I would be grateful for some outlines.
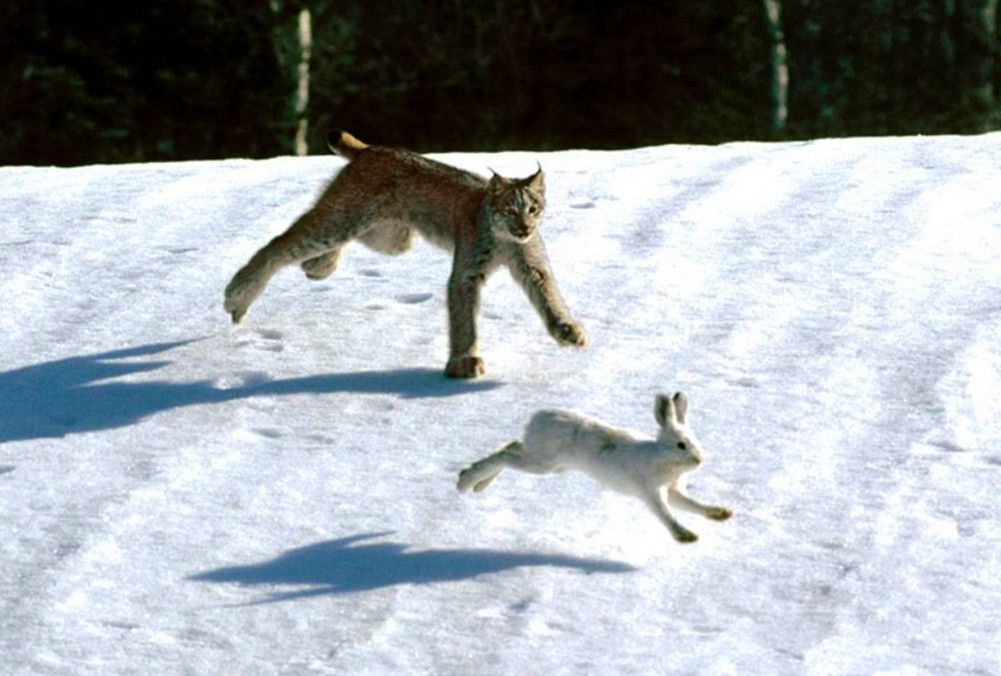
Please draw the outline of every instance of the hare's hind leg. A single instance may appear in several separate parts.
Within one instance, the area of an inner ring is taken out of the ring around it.
[[[460,472],[457,486],[458,490],[463,492],[472,488],[474,492],[479,492],[485,489],[505,468],[517,466],[517,462],[521,457],[524,449],[520,441],[513,441],[498,451],[472,464]]]

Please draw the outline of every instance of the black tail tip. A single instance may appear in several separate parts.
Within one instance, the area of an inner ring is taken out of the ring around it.
[[[335,147],[339,144],[341,136],[341,131],[330,131],[326,136],[328,146]]]

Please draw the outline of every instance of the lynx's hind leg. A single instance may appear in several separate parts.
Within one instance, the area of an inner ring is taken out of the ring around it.
[[[508,444],[498,451],[472,464],[460,472],[457,487],[459,491],[463,492],[472,488],[475,493],[484,490],[506,467],[516,467],[524,452],[523,444],[519,441],[513,441]]]
[[[272,277],[283,267],[290,264],[320,257],[330,253],[336,253],[352,235],[351,228],[336,224],[325,227],[324,220],[314,209],[301,216],[285,233],[276,237],[258,251],[234,276],[227,286],[225,292],[224,308],[231,316],[234,323],[239,323],[251,305],[260,295]]]

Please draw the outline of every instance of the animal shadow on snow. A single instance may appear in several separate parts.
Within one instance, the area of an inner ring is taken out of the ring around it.
[[[251,397],[309,393],[322,394],[347,392],[396,394],[402,398],[446,397],[500,387],[500,383],[488,381],[457,381],[445,378],[440,371],[420,368],[323,374],[293,378],[257,381],[223,389],[208,381],[180,382],[161,381],[131,382],[114,381],[120,377],[157,370],[172,363],[165,360],[133,360],[161,354],[196,340],[148,344],[131,348],[45,362],[0,373],[0,443],[32,439],[61,437],[69,434],[118,428],[135,423],[153,414],[185,406],[219,403]]]
[[[408,545],[392,542],[361,542],[387,536],[392,532],[362,534],[310,545],[290,550],[272,560],[256,564],[228,567],[197,574],[186,578],[194,581],[237,584],[248,587],[294,587],[294,590],[269,593],[251,604],[271,603],[325,595],[338,595],[374,590],[406,584],[419,585],[466,580],[482,575],[529,566],[574,569],[588,574],[634,572],[635,567],[619,562],[552,554],[520,553],[486,549],[435,549],[410,551]]]

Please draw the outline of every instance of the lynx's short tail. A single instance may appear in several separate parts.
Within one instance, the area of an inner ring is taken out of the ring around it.
[[[328,146],[331,151],[349,160],[353,159],[362,151],[369,147],[369,146],[345,131],[329,132],[327,140]]]

